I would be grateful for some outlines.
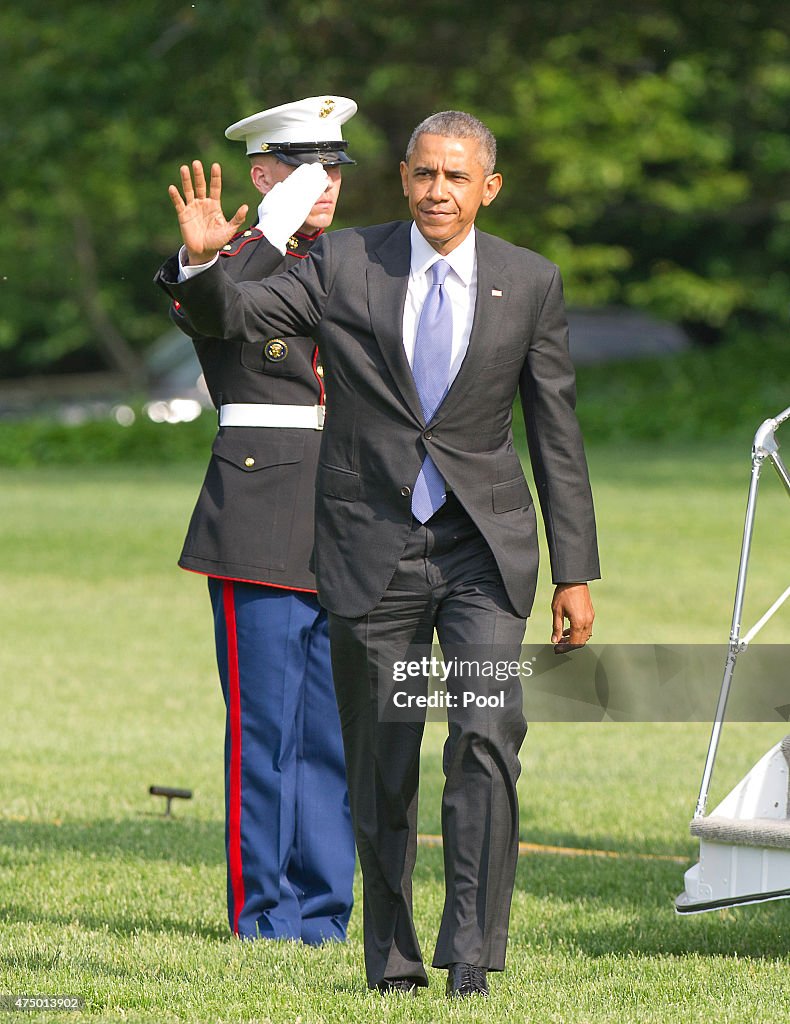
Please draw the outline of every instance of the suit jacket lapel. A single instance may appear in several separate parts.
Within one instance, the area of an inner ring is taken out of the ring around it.
[[[372,328],[387,366],[406,403],[418,419],[422,421],[422,410],[411,370],[403,347],[402,328],[403,314],[411,263],[410,222],[405,222],[399,225],[373,255],[368,264],[367,277],[368,305]]]
[[[496,337],[505,306],[505,297],[513,285],[505,262],[494,254],[488,235],[478,231],[477,236],[477,290],[474,317],[467,351],[459,371],[432,421],[437,423],[458,403],[477,380],[480,368],[486,361],[489,339]]]

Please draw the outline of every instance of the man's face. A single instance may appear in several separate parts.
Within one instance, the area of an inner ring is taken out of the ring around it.
[[[455,138],[423,133],[418,139],[408,163],[402,161],[400,168],[404,194],[408,199],[410,210],[419,230],[434,249],[445,255],[459,245],[468,235],[481,205],[486,206],[491,203],[501,188],[502,180],[499,174],[486,175],[480,158],[478,141],[470,138]]]
[[[300,230],[307,234],[311,234],[320,229],[327,229],[332,223],[341,185],[341,169],[337,167],[325,167],[330,182],[326,189],[315,203]],[[264,196],[277,183],[288,177],[296,168],[282,162],[272,155],[256,157],[251,169],[251,178],[257,190]]]

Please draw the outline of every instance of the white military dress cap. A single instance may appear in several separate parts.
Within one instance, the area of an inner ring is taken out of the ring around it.
[[[272,154],[284,163],[294,166],[304,163],[319,163],[325,166],[355,163],[345,152],[348,145],[342,134],[342,125],[357,112],[357,104],[349,98],[338,96],[318,96],[280,105],[251,115],[229,126],[224,133],[228,139],[246,142],[247,155]]]

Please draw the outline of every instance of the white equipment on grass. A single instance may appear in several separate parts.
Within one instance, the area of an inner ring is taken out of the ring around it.
[[[764,421],[755,435],[752,450],[752,468],[727,659],[695,814],[689,829],[700,841],[700,861],[685,873],[685,890],[676,898],[675,909],[681,915],[782,898],[790,898],[790,735],[770,749],[708,817],[705,813],[712,774],[737,657],[790,596],[790,586],[747,633],[741,638],[741,622],[760,475],[766,460],[772,464],[790,496],[790,475],[781,459],[775,434],[779,426],[790,418],[790,406],[777,416]]]

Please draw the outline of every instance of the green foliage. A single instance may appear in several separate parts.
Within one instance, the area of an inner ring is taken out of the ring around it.
[[[189,423],[169,424],[154,423],[145,416],[139,416],[131,426],[122,426],[109,418],[95,420],[77,425],[71,425],[49,420],[36,420],[0,424],[0,466],[42,466],[108,464],[163,464],[201,459],[206,461],[216,429],[216,417],[206,412],[196,420]]]
[[[150,284],[155,268],[177,245],[177,230],[165,189],[182,163],[195,157],[223,161],[228,209],[253,198],[241,149],[223,139],[224,126],[253,110],[300,96],[336,90],[356,97],[362,111],[347,127],[360,166],[347,172],[338,225],[388,220],[405,214],[396,167],[414,123],[438,108],[467,108],[487,121],[498,135],[505,189],[480,224],[561,263],[570,305],[631,304],[715,333],[742,315],[784,321],[790,295],[790,147],[786,120],[790,94],[790,11],[765,0],[748,4],[636,0],[625,9],[595,0],[583,5],[427,0],[418,13],[388,0],[291,0],[287,5],[223,0],[176,5],[150,0],[129,5],[33,1],[0,11],[0,64],[13,72],[0,77],[5,192],[0,233],[0,373],[20,374],[55,365],[63,370],[108,365],[139,378],[139,355],[164,328],[166,301]]]
[[[631,14],[613,13],[596,25],[552,38],[513,90],[515,123],[524,129],[503,139],[517,167],[525,143],[539,172],[536,182],[543,199],[529,232],[564,269],[571,304],[622,303],[647,309],[669,319],[721,328],[736,311],[750,310],[784,320],[788,299],[786,214],[779,208],[790,172],[785,132],[790,66],[790,42],[787,32],[767,23],[757,7],[718,9],[718,18],[728,24],[733,35],[723,47],[720,27],[709,36],[695,16],[667,13],[660,18],[641,12],[639,3]]]
[[[703,439],[726,438],[748,445],[761,422],[790,405],[787,364],[787,334],[775,330],[759,335],[742,333],[716,347],[690,351],[674,357],[605,365],[580,367],[577,374],[579,399],[578,414],[586,438],[593,440],[699,441]]]

